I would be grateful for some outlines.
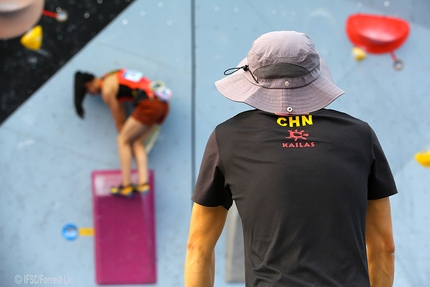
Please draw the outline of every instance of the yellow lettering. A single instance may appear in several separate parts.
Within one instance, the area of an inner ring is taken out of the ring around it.
[[[287,126],[286,120],[287,119],[283,117],[279,117],[277,120],[278,125],[283,126]]]
[[[298,128],[300,125],[300,121],[299,116],[295,116],[293,120],[293,117],[289,117],[289,126],[292,127],[294,126],[294,123]]]
[[[313,125],[312,116],[313,115],[309,115],[308,117],[303,115],[302,118],[302,125],[305,126],[308,124],[309,125]]]
[[[277,120],[277,124],[284,127],[297,127],[309,125],[313,125],[313,120],[312,115],[303,115],[301,116],[291,116],[286,118],[284,117],[279,117]]]

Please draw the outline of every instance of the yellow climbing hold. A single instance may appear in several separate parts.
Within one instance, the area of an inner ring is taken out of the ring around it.
[[[426,151],[428,152],[420,152],[415,154],[415,158],[417,161],[417,162],[426,167],[430,167],[430,151]]]
[[[30,30],[25,34],[22,37],[20,43],[25,47],[32,50],[37,50],[41,48],[42,42],[43,33],[42,28],[39,24]]]
[[[364,59],[364,57],[365,59],[367,55],[366,53],[363,49],[356,47],[355,46],[352,50],[352,54],[356,61],[360,61]]]

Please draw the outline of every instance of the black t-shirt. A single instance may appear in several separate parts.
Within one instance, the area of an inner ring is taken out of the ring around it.
[[[367,123],[337,111],[323,109],[307,115],[291,116],[279,116],[256,110],[241,113],[217,126],[208,141],[192,200],[204,206],[223,206],[228,210],[234,200],[241,218],[244,237],[246,286],[275,286],[362,287],[369,286],[365,240],[365,221],[367,200],[383,198],[397,193],[390,167],[374,132]]]

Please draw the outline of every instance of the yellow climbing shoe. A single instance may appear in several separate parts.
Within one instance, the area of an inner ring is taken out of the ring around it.
[[[133,185],[129,185],[125,186],[119,185],[120,186],[113,187],[110,189],[110,193],[113,195],[119,196],[123,196],[128,197],[132,195],[134,188],[134,186]]]
[[[149,192],[150,188],[150,185],[148,183],[145,183],[141,184],[136,184],[134,187],[134,191],[138,193],[143,194]]]

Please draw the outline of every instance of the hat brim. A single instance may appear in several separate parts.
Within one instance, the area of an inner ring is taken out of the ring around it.
[[[86,88],[85,86],[83,74],[81,72],[77,72],[75,73],[74,86],[74,101],[76,113],[82,118],[84,117],[84,110],[82,106],[83,101],[86,94]]]
[[[230,75],[214,83],[220,93],[227,98],[234,101],[245,103],[253,107],[263,111],[285,115],[292,114],[306,114],[324,108],[340,96],[345,92],[334,84],[331,74],[324,60],[320,57],[320,74],[318,78],[306,86],[295,88],[271,89],[263,87],[245,77],[245,71],[241,69]],[[247,63],[247,57],[238,64],[239,68]]]

